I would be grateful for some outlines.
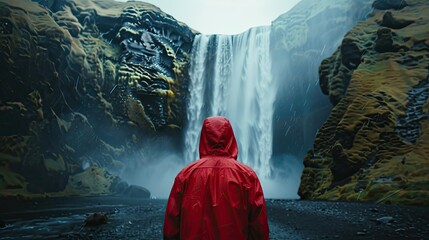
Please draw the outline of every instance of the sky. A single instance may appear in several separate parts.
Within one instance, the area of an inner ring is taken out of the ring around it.
[[[301,0],[145,0],[142,2],[147,2],[157,6],[163,11],[171,15],[176,19],[187,24],[190,27],[204,34],[237,34],[243,32],[252,27],[257,26],[270,25],[272,21],[282,14],[285,13]],[[118,0],[122,2],[127,0]]]

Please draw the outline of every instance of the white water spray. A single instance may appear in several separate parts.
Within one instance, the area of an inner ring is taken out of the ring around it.
[[[187,163],[198,159],[199,136],[203,120],[209,116],[223,115],[229,118],[234,129],[239,147],[239,160],[253,168],[261,178],[265,178],[271,175],[270,161],[272,154],[272,131],[273,105],[276,91],[276,87],[272,80],[271,72],[270,43],[270,27],[257,27],[238,35],[199,35],[195,38],[192,52],[193,56],[190,73],[191,79],[190,88],[190,96],[187,115],[189,124],[185,135],[185,155]]]

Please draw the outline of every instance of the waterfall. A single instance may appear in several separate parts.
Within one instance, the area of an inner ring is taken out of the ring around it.
[[[242,34],[234,35],[199,35],[195,37],[192,52],[192,59],[190,73],[191,80],[189,88],[190,94],[187,113],[188,124],[185,135],[185,156],[187,163],[198,159],[199,136],[203,120],[207,117],[221,115],[226,117],[231,121],[239,147],[239,153],[238,160],[252,167],[260,177],[269,177],[271,173],[270,163],[273,142],[272,129],[274,102],[276,89],[271,72],[270,41],[270,26],[252,28]]]

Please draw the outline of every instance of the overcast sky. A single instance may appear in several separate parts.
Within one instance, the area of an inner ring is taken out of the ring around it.
[[[165,12],[171,15],[178,20],[183,22],[192,28],[206,34],[236,34],[245,31],[250,27],[266,25],[270,25],[272,21],[282,14],[286,12],[301,0],[145,0],[142,2],[147,2],[155,5]]]

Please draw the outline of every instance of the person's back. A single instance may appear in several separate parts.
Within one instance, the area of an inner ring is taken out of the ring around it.
[[[177,176],[171,191],[167,207],[164,225],[164,239],[268,239],[268,228],[265,203],[261,186],[255,173],[251,168],[237,161],[238,149],[231,125],[227,119],[222,117],[211,117],[204,120],[200,141],[200,160],[196,161],[183,169]]]

